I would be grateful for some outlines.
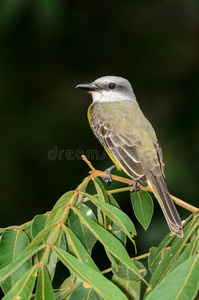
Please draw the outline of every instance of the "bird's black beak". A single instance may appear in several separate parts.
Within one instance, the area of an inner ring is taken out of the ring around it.
[[[95,91],[99,90],[99,87],[94,83],[87,83],[85,84],[79,84],[74,88],[77,88],[85,90],[89,92],[90,91]]]

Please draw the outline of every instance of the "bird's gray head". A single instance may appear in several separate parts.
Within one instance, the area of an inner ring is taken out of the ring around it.
[[[106,76],[96,79],[94,82],[85,84],[80,84],[75,87],[78,88],[83,89],[92,94],[93,101],[106,102],[122,101],[129,100],[136,101],[136,98],[134,94],[133,90],[129,81],[121,77],[111,76]]]

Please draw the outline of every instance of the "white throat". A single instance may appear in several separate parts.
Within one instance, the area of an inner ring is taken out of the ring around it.
[[[97,101],[98,102],[108,102],[125,101],[132,101],[137,102],[136,99],[136,98],[133,92],[131,93],[122,93],[118,91],[111,91],[104,90],[100,91],[93,91],[89,92],[92,96],[93,102]]]

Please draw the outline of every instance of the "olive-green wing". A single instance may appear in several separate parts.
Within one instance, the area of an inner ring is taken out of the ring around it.
[[[91,127],[95,135],[113,160],[120,167],[132,178],[143,186],[147,186],[147,179],[145,173],[145,169],[140,159],[137,151],[137,147],[142,147],[142,144],[134,134],[128,135],[119,134],[119,133],[115,134],[112,129],[110,123],[106,122],[101,123],[98,117],[93,113],[91,119]]]

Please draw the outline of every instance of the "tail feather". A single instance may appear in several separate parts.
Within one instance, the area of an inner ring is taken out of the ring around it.
[[[174,204],[170,196],[165,180],[163,176],[159,177],[156,177],[149,171],[147,175],[148,180],[147,181],[149,186],[150,186],[154,193],[160,205],[172,234],[174,234],[180,237],[183,237],[182,223],[180,217]]]

